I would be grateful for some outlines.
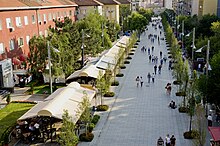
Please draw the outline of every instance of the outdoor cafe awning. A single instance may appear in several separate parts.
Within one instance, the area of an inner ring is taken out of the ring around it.
[[[220,127],[208,127],[208,129],[212,137],[215,142],[220,142]]]
[[[18,121],[32,118],[38,116],[46,116],[55,118],[60,119],[62,119],[62,116],[64,112],[64,110],[67,110],[70,116],[72,116],[73,123],[74,121],[75,123],[78,119],[77,115],[76,117],[76,112],[79,104],[82,100],[85,95],[87,95],[90,101],[92,100],[96,93],[96,91],[82,87],[81,87],[79,83],[75,82],[71,82],[67,87],[60,88],[58,89],[52,94],[47,98],[44,101],[40,102],[32,108],[22,116],[18,119]]]
[[[103,76],[105,72],[102,70],[98,69],[95,65],[91,64],[90,64],[86,66],[80,70],[76,71],[67,78],[66,81],[72,79],[79,77],[91,77],[96,79],[97,78],[98,78],[100,71]]]

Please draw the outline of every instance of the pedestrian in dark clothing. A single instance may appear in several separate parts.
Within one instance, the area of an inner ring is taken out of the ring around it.
[[[162,65],[159,65],[158,69],[158,73],[161,74],[161,71]]]
[[[147,76],[148,80],[148,83],[150,83],[151,74],[149,72]]]
[[[171,70],[172,64],[171,59],[169,62],[169,68],[167,69]]]
[[[154,46],[152,46],[151,48],[152,54],[154,50]]]
[[[160,58],[162,58],[162,51],[160,51]]]
[[[143,85],[143,80],[141,75],[140,80],[141,88]]]
[[[157,142],[157,146],[164,146],[164,141],[160,136]]]
[[[175,146],[176,142],[176,139],[173,134],[170,139],[171,145],[171,146]]]
[[[153,72],[151,77],[152,79],[153,84],[154,82],[155,76]]]
[[[154,65],[154,72],[156,76],[157,69],[157,65]]]
[[[149,62],[151,62],[151,55],[149,55]]]

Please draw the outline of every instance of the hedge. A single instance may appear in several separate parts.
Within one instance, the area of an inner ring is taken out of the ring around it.
[[[98,105],[97,107],[97,111],[107,111],[109,107],[108,105]]]

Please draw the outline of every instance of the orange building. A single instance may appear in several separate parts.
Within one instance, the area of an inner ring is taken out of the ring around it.
[[[23,61],[28,57],[29,51],[29,40],[35,35],[40,36],[38,35],[47,36],[48,34],[48,26],[54,27],[54,20],[57,19],[61,21],[64,17],[68,17],[75,21],[76,17],[75,12],[77,4],[68,0],[10,0],[6,2],[5,0],[0,0],[0,60],[3,60],[7,58],[12,58],[13,68],[16,69],[21,63]]]

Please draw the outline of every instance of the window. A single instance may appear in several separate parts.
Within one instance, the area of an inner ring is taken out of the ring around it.
[[[43,17],[44,21],[47,21],[46,14],[43,14]]]
[[[2,21],[0,19],[0,30],[2,30]]]
[[[0,54],[3,54],[4,52],[4,47],[3,43],[0,43]]]
[[[64,17],[68,16],[67,15],[66,11],[64,11]]]
[[[15,40],[13,39],[12,38],[9,42],[10,50],[14,50],[15,48]]]
[[[45,37],[49,36],[48,35],[48,31],[46,29],[45,31]]]
[[[38,14],[38,22],[41,22],[41,16],[42,15]]]
[[[57,12],[57,17],[60,17],[60,12]]]
[[[18,38],[18,45],[19,47],[24,45],[23,38]]]
[[[28,17],[26,16],[24,16],[24,24],[27,25],[28,25]]]
[[[11,18],[6,18],[6,22],[7,28],[11,28],[12,26]]]
[[[50,12],[48,15],[48,20],[51,21],[52,19],[52,14]]]
[[[16,17],[16,26],[22,26],[21,21],[21,17]]]
[[[27,45],[29,45],[30,37],[31,36],[26,36],[26,41]]]
[[[70,9],[69,14],[69,16],[72,16],[72,11]]]
[[[32,15],[32,23],[35,23],[36,22],[35,17],[35,15]]]
[[[55,21],[56,17],[56,13],[53,13],[53,18]]]

